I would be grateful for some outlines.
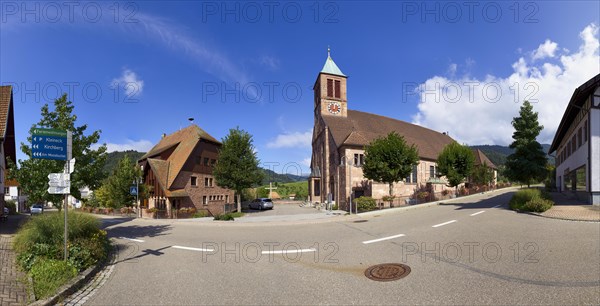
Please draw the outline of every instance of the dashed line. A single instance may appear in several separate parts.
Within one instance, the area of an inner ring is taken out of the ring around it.
[[[442,226],[456,222],[456,220],[450,220],[452,221],[450,221],[439,224],[431,226],[434,228]]]
[[[486,211],[481,211],[477,212],[469,215],[471,216],[475,216],[485,212]]]
[[[139,242],[142,243],[146,241],[140,239],[136,239],[124,237],[119,237],[119,239],[123,239],[132,241],[137,242]]]
[[[312,252],[316,252],[316,249],[312,248],[310,249],[302,249],[286,250],[268,251],[262,251],[261,254],[292,254],[299,253]]]
[[[176,246],[170,246],[173,248],[187,250],[203,252],[214,252],[214,249],[198,248],[188,247],[182,246],[178,246],[174,245]]]
[[[496,208],[501,206],[501,204],[497,205],[492,207],[492,208]]]
[[[383,241],[392,239],[405,236],[405,234],[397,234],[399,235],[395,235],[381,238],[365,241],[361,242],[364,244],[368,244]]]

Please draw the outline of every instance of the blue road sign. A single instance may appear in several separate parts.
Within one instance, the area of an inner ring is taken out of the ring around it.
[[[133,195],[137,195],[138,191],[137,192],[137,187],[135,186],[131,186],[130,189],[130,194]]]
[[[35,128],[32,137],[32,158],[59,160],[68,160],[68,141],[67,132],[65,131],[50,129],[45,129]]]

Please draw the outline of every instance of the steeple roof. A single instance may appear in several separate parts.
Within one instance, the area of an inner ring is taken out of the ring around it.
[[[330,50],[328,47],[328,56],[324,66],[323,67],[321,71],[321,73],[325,73],[335,75],[346,77],[335,63],[331,57],[330,54]]]

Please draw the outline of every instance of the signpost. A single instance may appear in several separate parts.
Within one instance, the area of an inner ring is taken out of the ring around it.
[[[72,159],[72,132],[56,129],[34,128],[32,132],[32,158],[56,160],[62,160],[66,161],[64,171],[64,173],[52,173],[48,176],[49,180],[49,186],[48,193],[53,194],[65,194],[64,205],[64,260],[67,261],[68,255],[67,243],[68,239],[68,196],[70,192],[70,174],[74,169],[75,159]]]

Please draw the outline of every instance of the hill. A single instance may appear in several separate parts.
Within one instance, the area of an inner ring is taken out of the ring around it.
[[[507,156],[513,153],[513,149],[509,148],[508,146],[492,145],[477,145],[475,146],[469,146],[472,148],[481,150],[496,166],[501,166],[505,165]],[[544,152],[548,152],[549,148],[550,148],[550,144],[542,144],[542,149],[543,147]],[[547,155],[548,161],[549,163],[554,164],[554,157]]]
[[[118,151],[112,152],[107,154],[106,162],[103,168],[104,172],[110,175],[117,165],[119,160],[121,159],[127,154],[134,164],[141,157],[146,153],[144,152],[139,152],[131,150],[129,151]],[[263,185],[267,185],[271,182],[276,183],[289,183],[301,181],[306,181],[308,177],[289,174],[279,174],[267,169],[261,168],[264,175],[264,178],[261,184]]]
[[[127,154],[134,165],[138,159],[146,153],[142,152],[139,152],[132,150],[126,151],[116,151],[108,153],[107,158],[103,170],[105,173],[110,175],[117,165],[120,160]]]

